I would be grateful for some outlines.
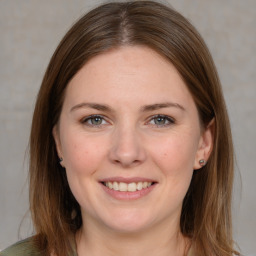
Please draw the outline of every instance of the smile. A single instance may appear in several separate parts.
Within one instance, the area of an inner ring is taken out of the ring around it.
[[[139,191],[143,189],[150,188],[148,187],[152,186],[153,182],[146,182],[148,181],[140,182],[135,182],[127,183],[114,181],[112,182],[109,181],[107,182],[102,183],[107,187],[112,190],[123,192],[132,192]]]

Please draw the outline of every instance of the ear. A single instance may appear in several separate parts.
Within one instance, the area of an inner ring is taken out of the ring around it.
[[[214,139],[215,123],[215,119],[212,119],[205,129],[203,130],[201,135],[200,138],[194,164],[194,170],[202,168],[202,166],[206,164],[212,151]],[[200,160],[204,160],[204,164],[200,164],[199,162]]]
[[[64,167],[64,163],[63,158],[62,149],[60,139],[58,127],[58,125],[55,125],[53,128],[52,132],[55,143],[56,149],[59,159],[62,159],[62,161],[60,161],[60,163],[62,166],[63,167]]]

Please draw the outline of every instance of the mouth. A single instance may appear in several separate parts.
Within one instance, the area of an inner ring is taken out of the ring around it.
[[[134,200],[142,198],[153,192],[157,186],[155,186],[159,183],[154,180],[146,178],[140,177],[110,177],[112,178],[107,178],[99,181],[103,189],[106,193],[107,194],[113,198],[119,200]]]
[[[154,185],[155,185],[155,182],[143,181],[127,183],[123,182],[113,181],[108,181],[106,182],[101,182],[104,186],[111,190],[122,192],[134,192],[143,190],[149,188]]]

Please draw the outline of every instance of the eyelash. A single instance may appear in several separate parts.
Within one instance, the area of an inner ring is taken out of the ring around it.
[[[92,127],[100,128],[106,124],[96,124],[88,123],[90,120],[92,123],[92,120],[98,118],[105,121],[106,123],[105,117],[100,115],[91,115],[87,117],[83,119],[82,119],[81,123],[87,125],[87,126]],[[167,124],[157,125],[158,124],[153,124],[151,125],[156,126],[160,128],[162,127],[166,127],[171,125],[175,123],[175,120],[172,118],[168,116],[164,115],[157,114],[157,115],[152,116],[147,123],[150,123],[152,120],[156,120],[157,118],[161,118],[168,122]]]
[[[150,116],[150,120],[149,122],[158,118],[161,118],[169,122],[166,124],[160,125],[154,124],[152,125],[156,125],[156,126],[161,128],[162,127],[166,127],[171,125],[175,123],[175,121],[172,117],[165,115],[158,114],[156,115],[155,115],[151,117]]]
[[[100,118],[101,120],[105,120],[104,116],[98,115],[91,115],[87,117],[83,119],[82,119],[81,123],[91,127],[94,127],[99,128],[103,126],[105,124],[101,125],[103,124],[96,125],[91,123],[90,125],[88,122],[91,121],[96,118]]]

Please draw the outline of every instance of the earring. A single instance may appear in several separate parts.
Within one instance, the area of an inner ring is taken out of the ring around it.
[[[206,163],[204,159],[203,159],[199,160],[200,167],[201,165],[203,167]]]
[[[59,163],[60,163],[64,160],[63,159],[61,156],[59,159]]]

